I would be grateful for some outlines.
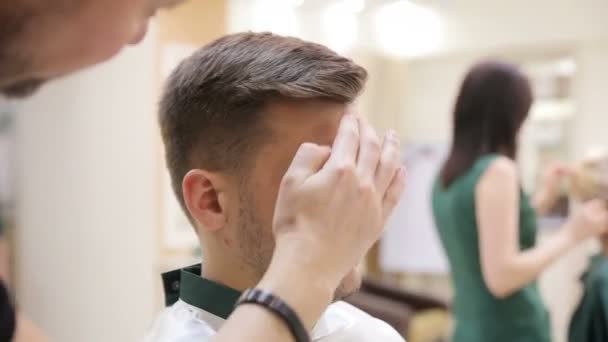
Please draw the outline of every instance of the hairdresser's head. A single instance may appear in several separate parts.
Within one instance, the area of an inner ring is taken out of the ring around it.
[[[149,19],[160,8],[177,4],[183,0],[2,0],[0,4],[0,92],[10,96],[25,96],[30,94],[47,80],[61,76],[106,60],[118,53],[126,44],[139,42],[145,35]]]
[[[450,155],[442,173],[443,184],[447,186],[456,178],[469,169],[480,156],[493,153],[500,154],[513,159],[516,155],[518,134],[527,116],[533,100],[531,88],[527,77],[513,65],[494,61],[489,61],[475,65],[467,74],[462,84],[455,106],[453,120],[453,143]]]

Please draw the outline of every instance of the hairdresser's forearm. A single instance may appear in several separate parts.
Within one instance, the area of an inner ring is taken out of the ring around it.
[[[49,340],[43,333],[30,319],[26,317],[22,314],[19,313],[17,321],[17,328],[15,337],[13,342],[48,342]]]
[[[251,305],[242,305],[237,308],[214,338],[213,341],[220,342],[253,341],[284,342],[290,342],[294,340],[286,324],[269,311],[259,306]]]
[[[307,263],[305,255],[298,255],[297,251],[287,250],[283,251],[275,251],[275,256],[266,274],[257,287],[269,291],[283,300],[296,312],[306,327],[310,331],[326,308],[331,302],[337,283],[336,279],[330,279],[319,274],[319,266],[312,263]],[[265,308],[251,304],[246,304],[238,307],[226,322],[215,337],[214,341],[219,342],[248,341],[262,341],[275,342],[294,341],[286,323]]]

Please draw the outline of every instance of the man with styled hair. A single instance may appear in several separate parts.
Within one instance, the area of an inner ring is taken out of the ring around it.
[[[201,337],[213,336],[230,314],[241,292],[259,282],[271,262],[275,244],[272,232],[273,213],[281,180],[299,146],[309,142],[323,147],[332,145],[341,121],[349,120],[358,126],[357,119],[348,112],[366,83],[367,73],[363,68],[323,46],[294,38],[265,33],[240,33],[222,37],[197,51],[174,71],[166,86],[160,107],[160,121],[168,168],[176,195],[193,225],[199,238],[202,251],[202,264],[167,273],[164,277],[167,304],[172,306],[161,313],[147,341],[201,341]],[[340,300],[358,289],[362,276],[353,268],[334,294],[335,303],[330,305],[312,331],[313,341],[403,341],[398,333],[384,323]],[[393,171],[397,160],[397,140],[391,132],[381,143],[388,147],[373,175],[374,182],[382,192],[398,180]],[[367,149],[360,149],[358,161],[368,158]],[[389,190],[388,201],[395,201],[399,192]],[[310,279],[311,288],[324,279]],[[306,251],[299,251],[303,260],[307,258]],[[323,203],[306,203],[312,207]],[[375,134],[366,129],[365,134]],[[367,210],[363,207],[351,210]]]
[[[271,266],[257,285],[295,311],[295,315],[308,326],[316,321],[330,301],[331,296],[341,279],[378,238],[386,215],[394,208],[394,202],[384,198],[392,198],[404,188],[404,176],[398,176],[394,186],[381,191],[370,178],[379,162],[380,149],[367,148],[379,145],[368,123],[360,123],[360,128],[350,120],[344,120],[332,149],[310,144],[301,145],[291,163],[280,188],[272,224],[276,245]],[[149,20],[159,9],[176,5],[183,0],[17,0],[13,1],[0,1],[0,96],[23,97],[30,95],[44,83],[110,59],[128,44],[135,44],[145,37]],[[293,323],[280,320],[266,307],[251,305],[240,305],[217,335],[216,341],[241,341],[245,335],[254,340],[282,341],[291,340]],[[23,340],[30,342],[46,339],[21,316],[18,321],[7,289],[0,278],[0,341]],[[323,285],[303,291],[303,281],[312,277],[326,280]],[[354,168],[357,149],[369,150],[368,157]],[[303,260],[293,252],[306,249],[308,258]],[[369,196],[351,196],[359,193],[357,189],[363,189]],[[334,244],[338,237],[342,240],[342,244]],[[351,211],[358,206],[366,210]],[[205,13],[201,13],[201,20],[205,20]],[[317,203],[313,207],[306,203]]]

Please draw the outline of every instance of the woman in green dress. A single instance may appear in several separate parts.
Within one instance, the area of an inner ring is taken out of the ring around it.
[[[453,125],[453,141],[450,154],[435,183],[433,191],[433,212],[440,237],[450,263],[455,291],[453,308],[455,320],[454,342],[551,342],[549,318],[536,284],[538,275],[554,261],[583,240],[608,230],[608,214],[602,202],[594,201],[586,203],[570,217],[559,231],[541,244],[536,245],[536,217],[552,206],[557,196],[561,179],[569,171],[563,166],[556,164],[546,170],[538,192],[530,199],[522,190],[515,160],[518,133],[528,114],[532,101],[532,92],[527,78],[512,65],[495,62],[484,62],[473,67],[464,80],[455,107]]]

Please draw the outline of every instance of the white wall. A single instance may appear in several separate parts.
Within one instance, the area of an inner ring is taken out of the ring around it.
[[[157,221],[156,184],[158,167],[155,110],[156,95],[155,38],[149,37],[142,45],[125,51],[111,62],[48,85],[40,94],[25,103],[18,118],[18,216],[17,267],[18,297],[22,308],[56,341],[118,342],[139,340],[154,316],[157,279],[155,267]]]
[[[581,45],[576,56],[579,64],[576,87],[575,90],[580,110],[573,123],[572,132],[573,142],[572,151],[576,154],[584,154],[590,146],[608,147],[608,136],[605,131],[608,126],[608,112],[607,108],[608,102],[608,39],[600,41],[590,41]]]
[[[476,57],[461,55],[412,62],[407,65],[407,76],[402,82],[401,104],[397,115],[401,116],[399,130],[407,141],[437,142],[446,143],[450,141],[452,111],[456,95],[463,77],[467,70]]]
[[[516,0],[502,1],[470,0],[439,1],[443,5],[439,8],[446,22],[445,33],[446,37],[444,46],[442,50],[448,51],[471,50],[480,50],[518,46],[534,47],[539,45],[551,45],[575,42],[584,39],[595,39],[606,36],[608,29],[608,2],[601,0]]]

